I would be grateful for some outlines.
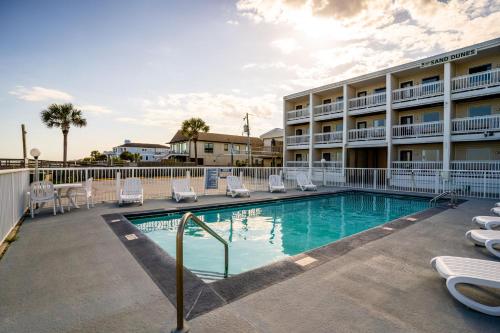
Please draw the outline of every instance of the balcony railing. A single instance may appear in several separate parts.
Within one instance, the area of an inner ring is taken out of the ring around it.
[[[500,68],[496,68],[491,70],[473,74],[456,77],[452,79],[452,92],[459,92],[477,89],[500,85]]]
[[[287,167],[307,167],[309,166],[309,162],[307,161],[287,161],[286,164]]]
[[[401,125],[397,125],[393,126],[393,138],[416,138],[420,137],[441,136],[443,133],[443,121],[438,121],[436,122],[427,122],[415,124]]]
[[[387,93],[383,92],[382,93],[378,93],[360,97],[354,98],[349,100],[349,109],[352,110],[356,109],[372,107],[376,106],[383,105],[386,103],[386,94]]]
[[[456,160],[450,162],[450,170],[456,170],[479,171],[500,171],[500,161],[491,160],[487,160],[479,161],[481,160],[471,161],[467,161],[463,160],[463,161]]]
[[[414,86],[397,89],[392,91],[393,102],[396,103],[408,101],[412,100],[423,99],[431,97],[443,95],[444,91],[444,81],[438,81],[436,82],[428,83]]]
[[[317,167],[334,168],[342,168],[342,161],[326,161],[322,163],[321,161],[313,161],[313,167]]]
[[[357,129],[353,129],[348,131],[348,140],[351,141],[378,140],[385,139],[386,133],[386,128],[384,127],[371,127],[373,128]]]
[[[296,110],[288,111],[287,114],[287,120],[292,121],[290,120],[306,119],[308,118],[310,114],[309,109],[308,107],[306,108]]]
[[[392,162],[392,168],[395,169],[406,169],[421,170],[438,169],[442,169],[443,165],[442,161],[396,161]]]
[[[452,133],[458,134],[482,133],[486,131],[500,131],[500,115],[490,115],[488,116],[471,117],[452,119]]]
[[[309,144],[310,135],[299,135],[297,136],[290,136],[286,138],[287,147],[288,146],[307,145]]]
[[[335,102],[327,104],[319,105],[314,107],[314,116],[319,116],[338,113],[342,113],[343,111],[343,105],[344,105],[343,101],[337,101],[339,102]]]
[[[337,132],[332,132],[315,134],[314,139],[315,139],[315,143],[320,144],[338,143],[343,141],[343,136],[342,138],[343,132],[341,131],[335,131]]]

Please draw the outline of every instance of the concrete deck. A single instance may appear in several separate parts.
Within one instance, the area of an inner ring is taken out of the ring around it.
[[[449,296],[443,280],[430,268],[429,261],[435,255],[454,255],[494,260],[483,249],[475,247],[464,240],[464,232],[473,227],[470,222],[473,215],[486,215],[493,202],[473,200],[418,222],[393,234],[366,244],[328,262],[296,276],[249,295],[196,318],[189,323],[193,332],[417,332],[499,332],[500,318],[490,317],[466,308]],[[100,215],[118,212],[126,212],[183,206],[166,200],[149,200],[143,207],[133,206],[119,208],[112,204],[100,204],[91,210],[81,209],[53,217],[46,211],[33,220],[28,218],[21,228],[18,240],[14,242],[0,262],[0,332],[165,332],[174,326],[175,309],[104,221]],[[220,196],[200,197],[200,204],[224,202],[231,199]],[[494,293],[488,300],[500,305],[500,294]],[[254,193],[252,198],[269,196],[262,193]]]

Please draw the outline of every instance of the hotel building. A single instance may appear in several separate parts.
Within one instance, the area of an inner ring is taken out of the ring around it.
[[[456,170],[500,170],[500,38],[492,40],[424,59],[289,95],[284,97],[284,162],[286,166],[299,167],[326,166],[344,168],[431,169]]]

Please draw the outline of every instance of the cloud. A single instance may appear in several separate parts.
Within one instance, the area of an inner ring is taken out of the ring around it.
[[[226,23],[232,25],[239,25],[239,21],[235,20],[227,20]]]
[[[271,46],[276,48],[280,50],[281,52],[285,54],[289,54],[296,50],[301,48],[295,39],[291,38],[286,38],[282,39],[279,39],[272,42],[271,41]]]
[[[115,118],[116,121],[138,125],[163,127],[172,137],[180,127],[182,121],[192,117],[200,117],[205,120],[213,132],[241,134],[244,116],[247,112],[251,115],[252,136],[262,133],[267,130],[282,125],[281,98],[273,94],[267,94],[249,97],[231,94],[216,94],[204,92],[199,93],[169,94],[143,100],[140,116],[124,116]]]
[[[42,87],[36,86],[29,88],[22,86],[16,86],[16,88],[8,93],[15,96],[21,100],[33,102],[46,101],[71,101],[74,97],[68,93],[59,90],[46,88]]]
[[[107,114],[112,113],[112,110],[104,106],[96,105],[79,105],[78,108],[82,110],[84,112],[88,112],[98,114]]]

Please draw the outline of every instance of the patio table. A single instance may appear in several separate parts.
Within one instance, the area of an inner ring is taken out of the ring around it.
[[[54,184],[54,188],[57,192],[58,193],[60,209],[62,213],[64,213],[64,209],[62,203],[61,204],[62,192],[64,190],[66,190],[66,195],[68,198],[70,205],[76,208],[80,208],[76,202],[70,194],[73,191],[83,187],[83,183],[64,183],[62,184]]]

